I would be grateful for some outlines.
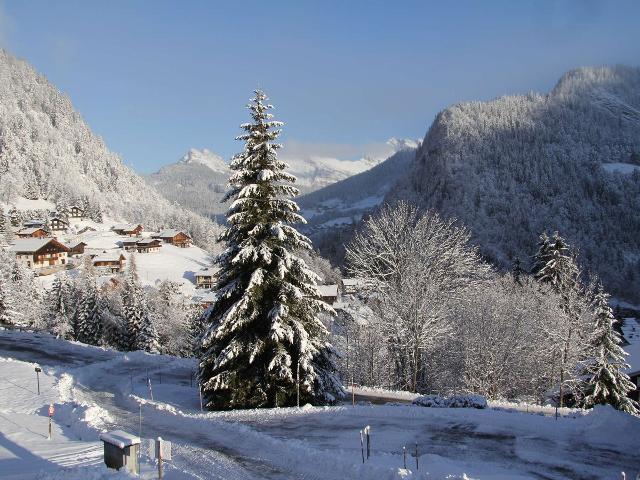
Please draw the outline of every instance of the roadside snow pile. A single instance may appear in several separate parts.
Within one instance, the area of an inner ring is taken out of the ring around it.
[[[611,445],[623,443],[630,445],[636,445],[640,436],[640,418],[631,415],[617,410],[609,405],[596,405],[588,414],[578,419],[582,432],[582,438],[592,441],[597,444],[605,443]]]
[[[447,397],[432,394],[430,395],[423,395],[412,401],[414,405],[425,407],[442,408],[473,408],[482,409],[487,408],[487,402],[486,398],[480,395],[470,394],[458,394]]]

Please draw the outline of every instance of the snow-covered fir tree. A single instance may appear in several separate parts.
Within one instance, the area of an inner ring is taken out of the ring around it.
[[[202,338],[199,372],[205,403],[208,408],[244,408],[294,405],[296,401],[296,379],[299,378],[301,402],[329,403],[340,391],[340,385],[334,373],[333,348],[327,341],[328,332],[319,318],[321,312],[332,312],[331,308],[322,302],[316,286],[318,278],[301,259],[292,253],[296,249],[311,249],[310,241],[290,224],[305,222],[292,198],[299,193],[291,184],[296,178],[285,172],[286,164],[277,159],[277,151],[282,146],[274,142],[280,134],[282,123],[274,120],[265,94],[258,89],[249,106],[252,122],[240,125],[245,133],[237,138],[245,142],[244,151],[233,158],[230,168],[234,171],[229,181],[231,188],[224,198],[233,200],[227,215],[228,227],[221,237],[227,244],[227,249],[215,260],[220,268],[216,285],[217,299],[204,316],[207,329]]]
[[[18,314],[14,306],[11,288],[11,282],[0,271],[0,325],[5,326],[15,325]]]
[[[68,304],[70,300],[71,289],[66,274],[56,275],[51,288],[47,294],[45,304],[45,323],[49,331],[54,335],[69,339],[73,334],[72,327],[72,316]]]
[[[92,345],[98,345],[102,343],[102,333],[101,303],[94,270],[90,257],[86,256],[83,265],[83,272],[80,278],[82,285],[80,289],[79,304],[76,314],[77,320],[77,340]]]
[[[139,282],[137,274],[137,270],[134,254],[129,258],[129,264],[127,274],[122,293],[123,314],[125,323],[125,334],[129,351],[142,350],[153,353],[157,353],[159,349],[158,339],[158,335],[150,316],[144,292]]]
[[[541,282],[550,284],[554,289],[560,293],[565,290],[573,287],[578,278],[578,270],[574,261],[570,254],[569,246],[561,236],[555,231],[551,239],[544,233],[540,236],[539,249],[534,258],[534,277]]]
[[[586,362],[586,371],[590,376],[584,401],[585,406],[589,407],[599,404],[609,404],[617,409],[639,416],[638,404],[627,396],[627,392],[635,390],[635,386],[624,370],[630,367],[625,362],[626,353],[620,346],[621,340],[619,334],[614,328],[615,318],[608,303],[609,295],[600,287],[595,299],[595,327],[591,340],[593,357]]]
[[[7,222],[7,218],[5,214],[4,209],[1,205],[0,207],[0,245],[6,242]]]

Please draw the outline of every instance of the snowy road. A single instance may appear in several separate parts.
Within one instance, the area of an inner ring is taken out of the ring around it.
[[[257,410],[200,413],[197,388],[189,385],[194,361],[136,352],[125,354],[22,333],[0,332],[0,355],[51,366],[65,380],[58,383],[62,397],[85,404],[97,404],[108,412],[97,427],[109,429],[119,427],[138,434],[140,410],[143,416],[142,435],[145,439],[159,436],[174,441],[174,462],[167,478],[238,479],[270,478],[275,479],[399,479],[403,445],[409,449],[408,467],[414,469],[414,448],[418,444],[420,467],[410,478],[544,479],[592,479],[619,478],[621,470],[633,475],[640,471],[640,459],[630,453],[640,439],[640,420],[606,409],[576,418],[553,419],[546,416],[494,410],[432,409],[409,406],[371,406]],[[362,465],[358,431],[366,425],[372,427],[372,458]],[[154,401],[150,399],[146,375],[151,379]]]

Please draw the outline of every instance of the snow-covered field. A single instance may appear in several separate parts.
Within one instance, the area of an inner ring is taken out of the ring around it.
[[[640,420],[604,407],[591,412],[567,412],[557,420],[543,412],[529,413],[506,408],[481,410],[457,409],[433,409],[404,405],[350,405],[322,408],[311,407],[200,413],[197,387],[191,383],[195,364],[193,360],[145,354],[117,352],[54,339],[47,335],[0,331],[0,375],[3,379],[0,425],[0,478],[99,478],[107,472],[101,465],[99,431],[119,428],[138,435],[140,411],[142,415],[142,438],[149,439],[159,436],[174,442],[174,460],[168,464],[166,479],[369,479],[421,478],[428,479],[620,478],[622,470],[631,478],[640,471],[640,460],[636,453],[640,432]],[[359,430],[371,426],[372,454],[368,462],[362,464]],[[46,441],[46,406],[50,401],[56,404],[54,439]],[[34,363],[38,362],[45,372],[41,376],[42,397],[36,395]],[[153,478],[153,460],[144,455],[143,477]],[[407,446],[407,470],[403,469],[402,446]],[[415,468],[414,446],[418,443],[419,469]],[[358,394],[378,396],[382,392],[361,390]],[[148,386],[147,377],[151,381],[153,401]]]

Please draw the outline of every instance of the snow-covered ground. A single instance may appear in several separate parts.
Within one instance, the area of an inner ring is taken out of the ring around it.
[[[0,423],[0,446],[8,450],[0,455],[0,478],[8,471],[33,468],[53,472],[66,465],[73,468],[65,478],[81,478],[78,468],[102,474],[97,439],[99,430],[120,428],[138,435],[140,411],[142,415],[142,438],[149,439],[159,435],[174,442],[174,459],[168,466],[166,478],[263,479],[389,479],[404,478],[437,479],[516,479],[619,478],[623,470],[632,479],[640,470],[640,458],[635,454],[640,436],[640,419],[603,407],[590,412],[566,412],[557,420],[543,412],[528,413],[511,409],[433,409],[404,405],[349,405],[321,408],[310,407],[220,412],[200,412],[197,387],[191,383],[195,364],[193,360],[145,354],[116,352],[55,339],[47,335],[0,331],[0,357],[11,358],[12,367],[0,368],[4,383],[0,398],[5,409],[30,417],[30,422]],[[57,429],[52,442],[63,442],[63,449],[50,448],[40,434],[47,421],[43,409],[52,399],[56,404]],[[359,430],[371,426],[372,457],[362,464]],[[34,360],[46,371],[41,400],[35,399]],[[403,470],[402,446],[407,446],[407,470]],[[415,468],[414,451],[418,444],[419,470]],[[152,471],[152,459],[144,458],[147,473]],[[12,455],[24,458],[27,462],[12,461]],[[151,380],[153,401],[147,381]],[[381,394],[363,390],[362,394]]]

